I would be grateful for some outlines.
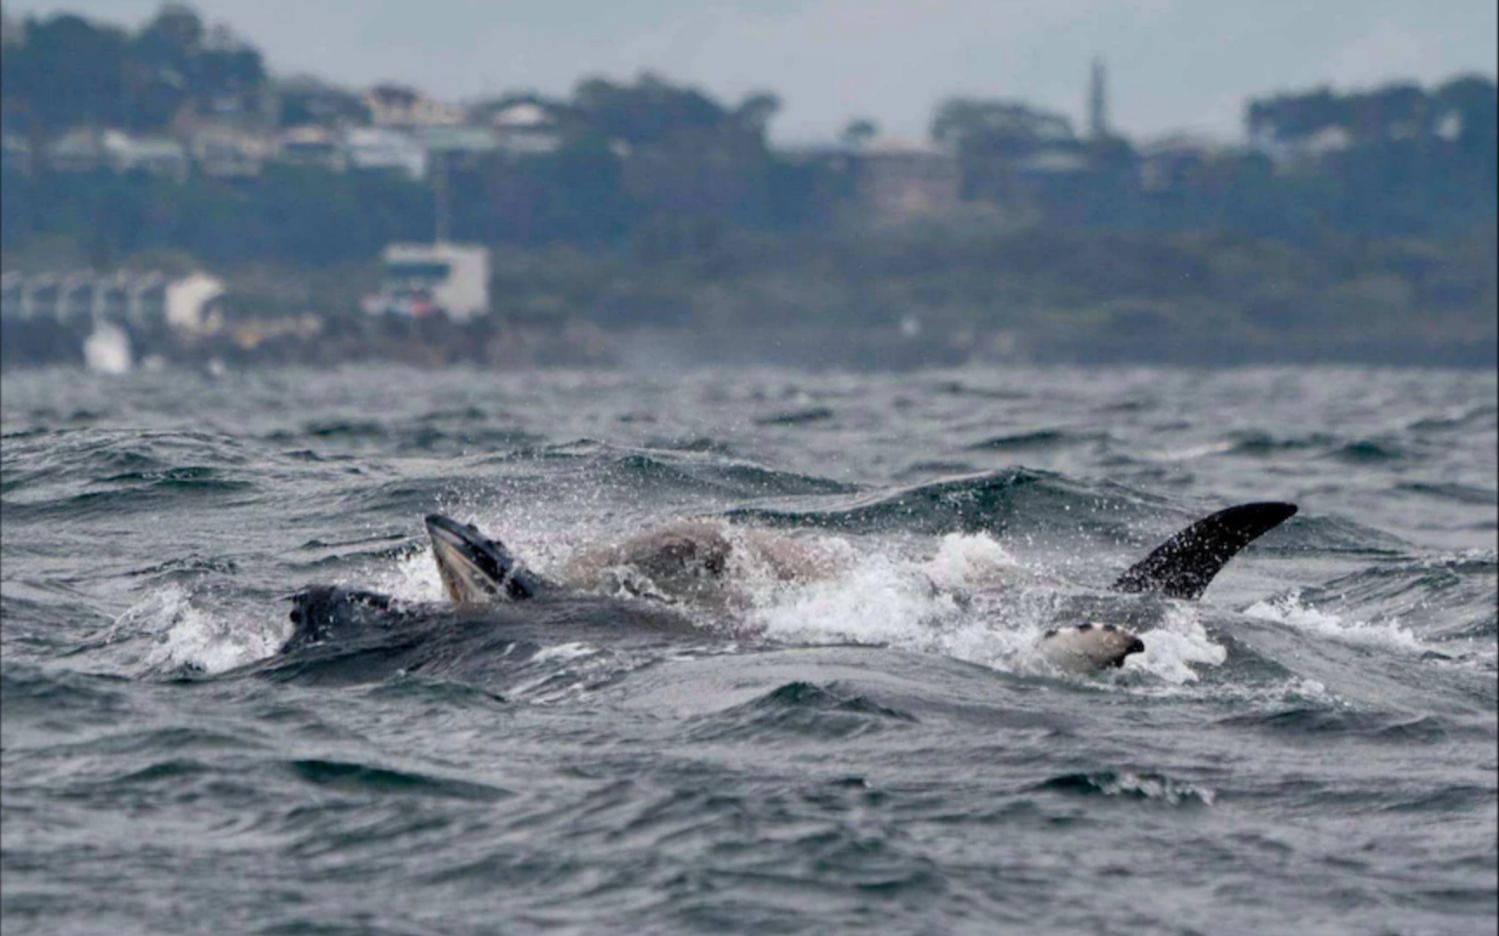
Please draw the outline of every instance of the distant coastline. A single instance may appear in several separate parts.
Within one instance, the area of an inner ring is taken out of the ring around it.
[[[1109,122],[1105,63],[1087,74],[1087,125],[1008,97],[951,97],[935,107],[928,140],[889,140],[871,120],[853,118],[838,139],[789,148],[773,145],[767,130],[782,102],[763,92],[730,101],[650,75],[585,79],[565,98],[515,91],[460,105],[397,84],[358,88],[272,74],[259,50],[174,2],[135,31],[70,15],[5,20],[0,258],[6,276],[2,365],[78,361],[90,328],[114,314],[98,289],[66,312],[59,291],[87,282],[205,282],[197,308],[122,326],[138,360],[267,364],[389,359],[421,364],[625,366],[653,355],[879,368],[965,361],[1367,362],[1493,366],[1499,346],[1499,94],[1489,75],[1456,75],[1429,88],[1406,81],[1336,94],[1326,87],[1268,94],[1243,103],[1244,141],[1231,145],[1180,135],[1137,141]],[[53,277],[45,289],[12,288],[18,277]]]

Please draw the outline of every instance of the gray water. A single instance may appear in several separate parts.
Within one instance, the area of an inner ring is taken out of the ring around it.
[[[227,375],[18,372],[3,376],[3,588],[0,635],[3,922],[7,933],[1049,932],[1492,933],[1496,919],[1496,382],[1494,373],[1402,370],[962,370],[895,375],[482,373],[352,369]],[[737,608],[685,637],[631,627],[635,598],[584,594],[447,629],[437,605],[424,638],[404,645],[329,646],[295,660],[279,655],[292,590],[324,582],[374,588],[421,609],[442,599],[420,522],[433,509],[476,522],[545,575],[581,549],[685,516],[792,537],[838,560],[832,577],[799,582],[736,566]],[[1294,500],[1302,512],[1234,560],[1197,604],[1108,592],[1113,577],[1177,529],[1232,502]],[[1083,616],[1136,626],[1148,647],[1117,672],[1085,677],[1054,673],[1032,647],[1043,630]]]

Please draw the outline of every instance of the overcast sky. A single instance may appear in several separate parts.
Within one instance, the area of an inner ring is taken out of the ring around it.
[[[1243,102],[1254,94],[1328,84],[1348,89],[1399,78],[1434,83],[1464,70],[1494,75],[1499,24],[1495,0],[910,0],[719,0],[396,0],[199,0],[194,5],[211,23],[224,22],[261,49],[276,74],[311,73],[357,86],[392,79],[456,100],[521,88],[564,94],[584,75],[628,78],[645,69],[708,89],[729,102],[761,88],[781,95],[785,106],[772,125],[773,136],[786,142],[830,139],[853,116],[871,116],[890,137],[923,138],[935,103],[952,93],[1016,98],[1065,113],[1082,129],[1088,65],[1095,54],[1107,63],[1112,124],[1137,139],[1183,129],[1231,140],[1240,136]],[[5,0],[11,15],[69,11],[136,27],[159,8],[157,0]]]

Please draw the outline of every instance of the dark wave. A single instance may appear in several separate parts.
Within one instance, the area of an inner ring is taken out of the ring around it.
[[[1220,726],[1270,732],[1281,737],[1304,737],[1306,744],[1325,744],[1331,738],[1403,745],[1440,743],[1455,735],[1469,734],[1461,726],[1434,715],[1414,716],[1404,713],[1386,713],[1314,706],[1300,706],[1268,712],[1232,716],[1218,721]]]
[[[822,528],[852,533],[903,532],[940,533],[957,531],[1002,533],[1019,528],[1054,525],[1056,518],[1065,516],[1069,528],[1091,525],[1118,529],[1120,512],[1133,510],[1145,499],[1114,485],[1085,485],[1055,473],[1022,468],[1014,468],[936,481],[910,487],[869,491],[854,495],[821,499],[816,506],[797,508],[771,505],[734,508],[724,513],[734,520],[782,526]]]
[[[302,782],[347,793],[449,798],[483,802],[495,802],[514,796],[511,791],[490,785],[452,778],[359,763],[321,759],[298,759],[286,763],[287,770]]]
[[[725,458],[710,452],[632,448],[583,439],[577,441],[517,452],[491,464],[512,464],[530,461],[575,463],[590,476],[618,486],[647,490],[662,489],[679,495],[684,493],[711,494],[727,497],[759,497],[838,493],[855,490],[848,484],[812,475],[773,469],[752,462]]]
[[[1234,444],[1230,454],[1257,456],[1269,456],[1281,453],[1326,449],[1338,441],[1332,435],[1324,433],[1314,433],[1301,436],[1280,436],[1260,431],[1247,431],[1230,435],[1229,440]]]
[[[1080,431],[1072,429],[1040,429],[1031,431],[994,436],[966,447],[970,451],[1026,451],[1047,449],[1056,447],[1106,441],[1109,437],[1104,433]]]
[[[756,425],[769,426],[797,426],[828,421],[833,419],[835,415],[834,411],[827,407],[811,407],[805,409],[791,410],[755,419]]]
[[[802,681],[785,684],[753,700],[700,719],[689,731],[696,740],[726,740],[756,737],[769,741],[780,735],[808,736],[841,739],[859,736],[894,724],[918,722],[915,716],[834,684],[824,686]]]
[[[727,932],[1254,930],[1275,915],[1313,930],[1425,932],[1492,929],[1497,609],[1492,374],[1364,371],[978,370],[872,375],[419,372],[359,365],[328,370],[103,378],[68,372],[5,375],[0,473],[0,651],[6,932],[180,931],[203,919],[242,932],[596,931]],[[575,552],[688,516],[786,528],[839,558],[804,581],[733,570],[722,605],[693,616],[660,602],[559,588],[528,602],[467,610],[418,599],[438,594],[420,518],[435,509],[473,519],[556,579]],[[1198,603],[1109,592],[1114,575],[1189,522],[1232,503],[1295,500],[1302,512],[1235,558]],[[287,594],[317,584],[392,591],[391,611],[348,638],[273,653],[289,626]],[[1043,668],[1031,641],[1045,628],[1098,620],[1139,631],[1148,649],[1116,673],[1060,678]],[[1171,880],[1169,901],[1142,881]]]
[[[1411,454],[1405,447],[1390,439],[1362,439],[1343,444],[1332,452],[1332,457],[1350,464],[1365,464],[1400,461],[1410,458]]]
[[[1397,490],[1425,495],[1458,503],[1491,506],[1499,502],[1499,493],[1496,489],[1453,483],[1413,482],[1403,482],[1395,486]]]
[[[1107,771],[1066,773],[1046,779],[1035,786],[1036,790],[1083,796],[1099,796],[1144,802],[1158,802],[1174,806],[1207,806],[1213,803],[1215,795],[1206,788],[1172,778],[1163,774],[1147,772],[1137,774],[1126,771]]]

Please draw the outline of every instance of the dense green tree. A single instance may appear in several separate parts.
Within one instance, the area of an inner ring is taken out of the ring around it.
[[[300,76],[275,83],[274,91],[277,107],[277,122],[284,127],[318,124],[328,126],[361,125],[369,123],[370,113],[359,94],[312,76]]]
[[[1076,140],[1070,122],[1066,117],[1013,101],[964,98],[948,98],[939,107],[931,123],[930,134],[935,142],[957,154],[962,167],[965,194],[968,198],[1007,201],[1015,197],[1014,170],[1019,162],[1047,148],[1075,146]]]
[[[4,49],[0,91],[4,99],[4,118],[8,127],[52,136],[77,125],[118,126],[151,131],[165,130],[187,106],[205,111],[229,109],[254,114],[259,108],[267,77],[260,52],[232,38],[225,29],[206,31],[201,19],[188,7],[169,3],[135,34],[69,14],[25,21],[25,41]]]
[[[119,125],[125,118],[125,66],[129,39],[124,30],[95,24],[77,15],[60,15],[43,20],[27,19],[24,43],[4,49],[0,88],[5,100],[4,116],[27,129],[34,128],[55,132],[78,124]]]
[[[877,123],[867,118],[856,118],[849,121],[841,132],[839,138],[842,143],[856,149],[864,147],[878,135],[879,129]]]

